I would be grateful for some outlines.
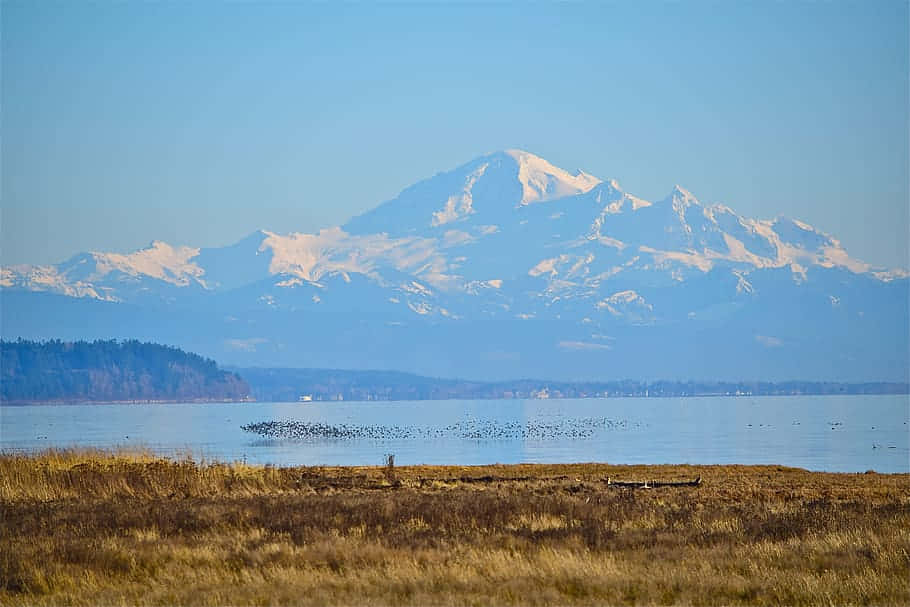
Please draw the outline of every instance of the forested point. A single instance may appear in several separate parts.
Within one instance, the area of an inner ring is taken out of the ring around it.
[[[219,369],[215,361],[172,347],[132,340],[107,340],[66,342],[58,340],[40,342],[19,339],[15,341],[0,341],[0,401],[8,403],[49,402],[183,401],[237,401],[249,399],[250,387],[238,374]]]

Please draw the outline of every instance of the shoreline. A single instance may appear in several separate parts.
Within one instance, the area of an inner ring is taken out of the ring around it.
[[[118,400],[111,401],[101,400],[57,400],[35,401],[0,401],[0,407],[95,405],[202,404],[297,404],[303,407],[319,404],[365,404],[406,402],[489,401],[603,400],[636,399],[670,399],[729,398],[742,399],[808,397],[855,397],[910,396],[910,392],[895,391],[893,392],[847,393],[799,393],[773,394],[725,394],[721,393],[672,395],[639,395],[583,396],[540,398],[517,398],[503,397],[493,398],[467,397],[428,399],[397,399],[339,400],[323,399],[307,401],[242,399],[236,400],[210,399],[193,399],[189,400],[157,399]]]
[[[479,464],[394,464],[394,456],[391,464],[341,464],[281,465],[269,463],[250,463],[241,459],[229,460],[216,459],[187,450],[176,449],[173,455],[166,455],[140,445],[127,445],[111,447],[84,447],[75,445],[66,447],[43,447],[30,450],[0,450],[0,461],[13,459],[45,465],[50,462],[59,467],[74,466],[89,462],[103,466],[126,464],[168,466],[192,466],[200,469],[241,467],[250,471],[302,471],[305,475],[314,471],[331,476],[384,474],[391,469],[404,478],[460,474],[459,480],[468,479],[509,482],[524,480],[537,476],[544,478],[555,475],[561,478],[579,471],[584,471],[589,480],[606,483],[608,476],[614,481],[624,481],[623,474],[639,474],[643,480],[676,480],[662,477],[669,475],[710,478],[712,472],[723,474],[742,473],[753,473],[765,475],[796,473],[810,475],[839,477],[852,476],[867,476],[906,477],[910,482],[910,472],[882,472],[870,469],[863,471],[836,471],[816,470],[774,463],[714,463],[704,464],[682,463],[613,463],[604,461],[491,463]],[[603,478],[594,478],[599,473]]]

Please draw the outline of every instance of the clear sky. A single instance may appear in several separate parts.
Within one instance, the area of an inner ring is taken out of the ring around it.
[[[156,239],[196,246],[225,246],[260,227],[280,232],[309,231],[337,224],[392,197],[412,183],[491,151],[517,146],[563,167],[618,180],[627,191],[649,199],[662,198],[678,182],[707,203],[722,202],[744,215],[766,219],[781,214],[801,219],[840,238],[852,256],[886,267],[908,267],[908,132],[908,5],[906,1],[616,3],[405,5],[179,2],[175,3],[2,1],[2,262],[55,263],[84,250],[129,251]]]

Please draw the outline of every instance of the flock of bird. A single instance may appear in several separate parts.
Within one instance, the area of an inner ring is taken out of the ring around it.
[[[545,420],[515,420],[503,422],[470,417],[446,426],[385,425],[330,423],[292,420],[264,421],[242,425],[242,430],[273,440],[313,440],[322,439],[345,440],[355,439],[378,440],[397,440],[459,438],[467,440],[524,440],[579,439],[589,438],[602,430],[615,430],[641,427],[642,423],[623,420],[612,420],[604,417],[582,418],[563,418],[555,421]],[[834,430],[843,428],[843,422],[831,421],[828,425]],[[881,444],[873,442],[873,449],[883,448]],[[758,424],[770,429],[772,424]],[[801,425],[797,420],[792,425]],[[889,450],[897,447],[888,445]]]
[[[455,437],[470,440],[540,440],[566,438],[589,438],[602,429],[613,430],[639,426],[639,423],[598,417],[594,418],[568,418],[555,421],[532,420],[503,422],[471,418],[442,427],[401,425],[332,424],[291,420],[264,421],[241,426],[242,430],[273,439],[307,440],[316,439],[360,439],[383,440],[432,439]]]

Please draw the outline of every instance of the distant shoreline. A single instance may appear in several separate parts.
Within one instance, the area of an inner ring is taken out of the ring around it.
[[[25,406],[123,405],[171,404],[175,405],[190,404],[266,404],[273,403],[309,405],[320,403],[347,402],[352,403],[399,402],[430,402],[454,400],[584,400],[608,400],[626,398],[652,399],[657,398],[753,398],[815,396],[891,396],[910,395],[910,390],[906,389],[901,391],[863,392],[810,392],[743,394],[713,393],[685,394],[641,394],[594,396],[565,396],[548,398],[528,397],[475,397],[413,398],[383,399],[379,398],[358,400],[344,399],[318,398],[306,401],[292,400],[277,400],[237,399],[233,400],[213,399],[161,400],[150,399],[132,400],[59,400],[37,401],[0,401],[0,406],[18,407]]]
[[[853,394],[910,394],[910,383],[899,381],[876,381],[854,382],[795,380],[780,381],[722,380],[650,380],[632,379],[584,380],[556,380],[541,378],[527,378],[492,380],[430,377],[396,371],[295,368],[226,367],[249,383],[252,397],[261,402],[370,401],[538,399],[641,397],[774,396]]]

